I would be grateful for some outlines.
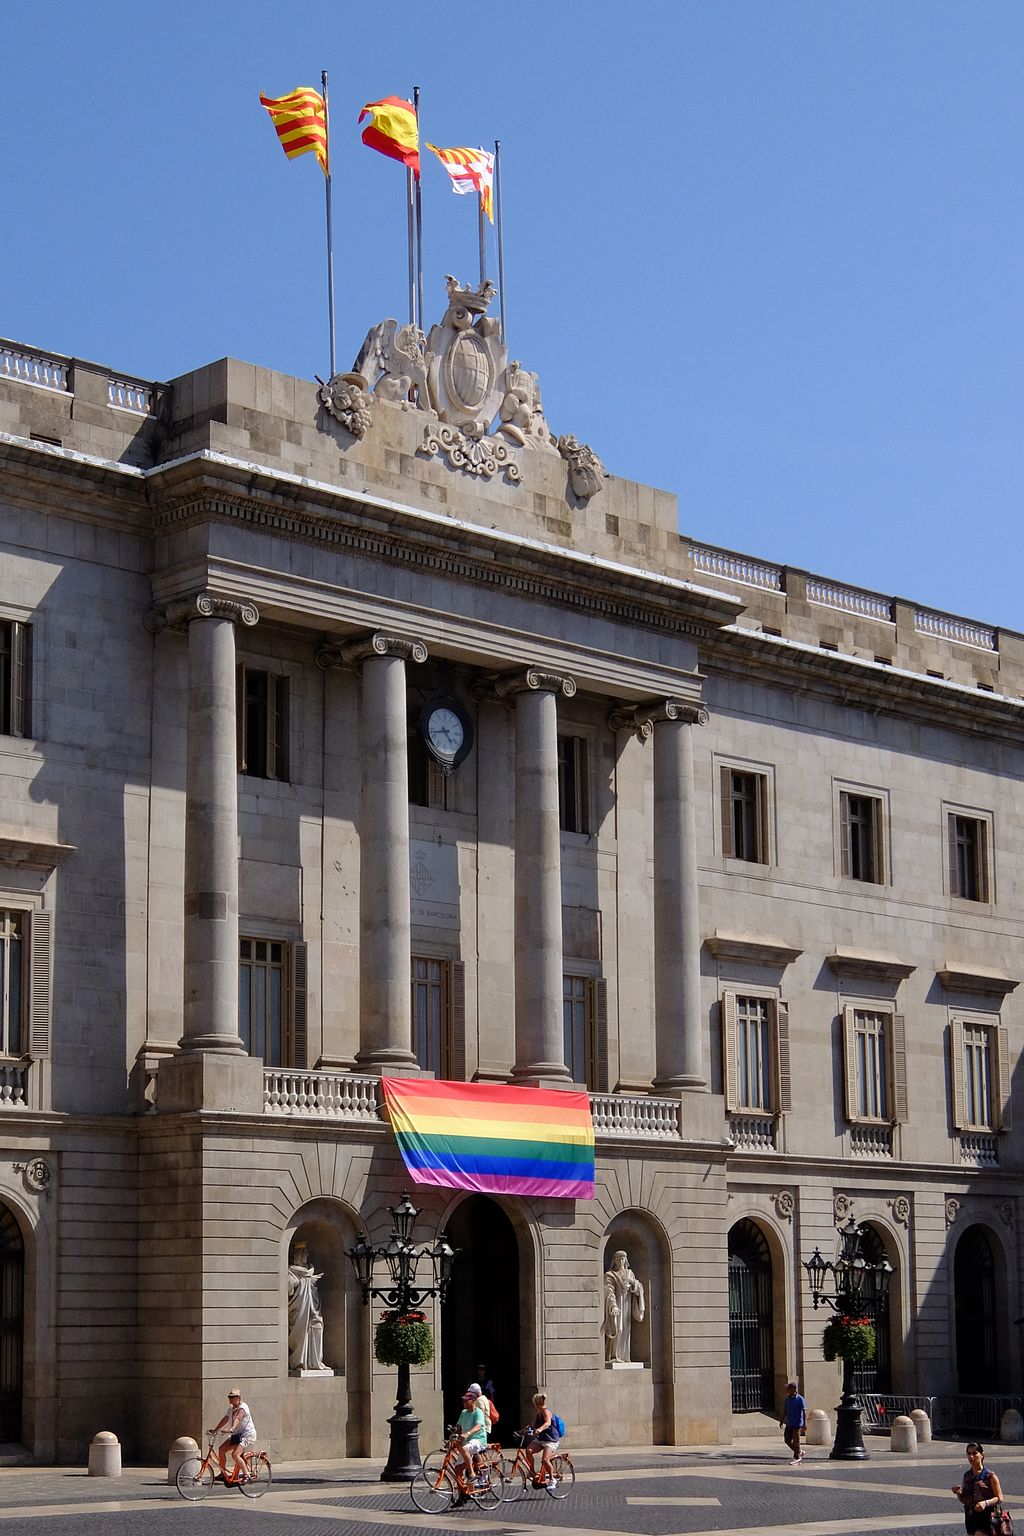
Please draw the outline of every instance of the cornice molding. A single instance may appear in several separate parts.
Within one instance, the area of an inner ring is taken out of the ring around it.
[[[711,955],[718,960],[728,960],[772,966],[781,969],[792,963],[802,955],[802,950],[774,936],[723,933],[717,931],[705,939],[705,946]]]
[[[29,866],[53,870],[70,855],[76,852],[75,845],[60,843],[41,830],[0,825],[0,865],[7,867]]]
[[[965,993],[1003,998],[1018,987],[1020,981],[989,969],[948,962],[936,973],[940,982],[947,992]]]
[[[826,962],[837,976],[848,979],[883,981],[898,983],[910,976],[916,969],[915,965],[906,963],[893,956],[869,952],[856,951],[845,947],[837,946],[835,950],[826,956]]]

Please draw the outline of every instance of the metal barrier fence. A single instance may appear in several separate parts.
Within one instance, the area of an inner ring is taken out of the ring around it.
[[[941,1394],[936,1396],[869,1393],[861,1393],[863,1408],[863,1423],[867,1430],[880,1433],[887,1432],[894,1418],[900,1415],[909,1415],[914,1409],[924,1409],[930,1416],[933,1434],[973,1433],[990,1439],[998,1434],[1003,1413],[1011,1408],[1024,1413],[1024,1397],[997,1394]]]

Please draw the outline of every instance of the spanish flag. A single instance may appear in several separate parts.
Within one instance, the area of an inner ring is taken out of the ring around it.
[[[360,113],[358,121],[370,114],[371,121],[362,132],[362,142],[369,147],[406,165],[418,180],[420,176],[419,136],[415,107],[409,101],[392,96],[365,105]]]
[[[476,191],[479,195],[482,209],[493,225],[493,185],[494,155],[481,149],[463,147],[441,148],[428,142],[427,146],[437,157],[448,171],[454,191],[459,194],[466,194]]]
[[[312,88],[299,87],[282,98],[272,99],[260,94],[260,101],[270,115],[286,156],[291,159],[310,151],[314,152],[325,175],[329,174],[326,110],[324,98]]]

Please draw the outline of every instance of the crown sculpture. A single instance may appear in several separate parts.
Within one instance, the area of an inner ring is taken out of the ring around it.
[[[554,437],[544,417],[537,376],[508,358],[498,320],[486,313],[497,291],[489,280],[469,289],[447,276],[448,308],[426,337],[418,327],[388,319],[371,328],[350,371],[320,382],[318,397],[324,408],[354,437],[361,440],[373,425],[372,399],[376,397],[426,412],[435,419],[425,425],[419,452],[429,457],[444,456],[450,467],[489,480],[499,471],[508,483],[520,483],[519,450],[558,453],[568,464],[570,490],[578,501],[586,501],[603,488],[605,472],[595,452],[571,435]]]

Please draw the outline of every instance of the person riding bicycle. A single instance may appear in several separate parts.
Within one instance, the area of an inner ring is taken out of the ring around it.
[[[257,1437],[255,1427],[249,1407],[242,1399],[240,1391],[233,1387],[228,1394],[228,1410],[210,1433],[217,1433],[224,1429],[228,1433],[216,1452],[224,1482],[233,1482],[241,1480],[246,1472],[241,1458],[245,1448],[255,1442]],[[227,1473],[226,1458],[229,1451],[232,1457],[233,1469],[230,1478]]]
[[[538,1391],[531,1400],[536,1411],[533,1422],[528,1431],[530,1436],[525,1445],[525,1449],[529,1455],[533,1486],[537,1488],[543,1487],[551,1475],[550,1458],[558,1448],[559,1438],[553,1426],[552,1413],[547,1404],[547,1394]],[[534,1458],[537,1451],[542,1452],[539,1473],[535,1467]]]
[[[463,1407],[458,1420],[456,1431],[459,1441],[458,1448],[463,1462],[466,1478],[472,1478],[475,1474],[475,1457],[485,1448],[488,1428],[487,1417],[483,1409],[478,1406],[479,1394],[468,1389],[463,1395]]]

